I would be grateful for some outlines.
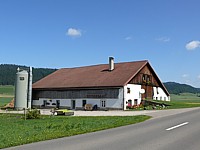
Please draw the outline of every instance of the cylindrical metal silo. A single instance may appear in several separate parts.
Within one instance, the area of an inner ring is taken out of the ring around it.
[[[18,72],[16,74],[15,92],[15,101],[14,105],[15,109],[21,109],[25,108],[26,110],[27,106],[27,100],[28,84],[28,72],[24,70],[22,71],[21,72],[18,68]]]

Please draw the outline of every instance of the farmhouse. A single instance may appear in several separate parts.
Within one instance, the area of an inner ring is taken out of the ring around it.
[[[105,64],[89,66],[73,68],[65,68],[58,70],[44,78],[33,84],[33,106],[38,107],[54,107],[72,109],[83,109],[86,104],[90,104],[93,106],[97,106],[98,109],[113,109],[126,110],[127,106],[139,105],[143,99],[152,100],[160,100],[169,101],[170,97],[169,93],[147,60],[141,61],[126,62],[118,63],[114,63],[114,58],[110,57],[109,59],[109,63]]]

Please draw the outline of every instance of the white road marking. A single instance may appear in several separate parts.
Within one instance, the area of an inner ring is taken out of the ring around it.
[[[171,127],[165,130],[169,131],[174,129],[188,124],[190,122],[184,122],[184,123]]]

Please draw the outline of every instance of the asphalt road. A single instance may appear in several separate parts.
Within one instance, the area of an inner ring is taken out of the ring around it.
[[[200,108],[193,110],[181,113],[163,117],[157,117],[149,120],[142,123],[107,130],[81,135],[64,138],[35,143],[6,149],[7,150],[200,150]]]

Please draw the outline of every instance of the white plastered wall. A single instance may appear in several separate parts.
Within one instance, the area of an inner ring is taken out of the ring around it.
[[[124,86],[124,110],[126,110],[126,106],[127,106],[129,100],[133,101],[132,102],[132,106],[134,104],[134,100],[138,100],[137,101],[138,106],[141,102],[141,92],[140,94],[141,90],[141,85],[131,84],[126,84],[128,85]],[[128,93],[128,88],[130,89],[130,93]]]
[[[41,98],[38,100],[33,100],[33,105],[36,106],[42,106],[45,100],[46,100],[48,104],[49,103],[47,106],[55,106],[51,104],[56,103],[57,100],[60,100],[60,106],[63,107],[71,107],[72,105],[72,100],[73,100],[77,101],[75,103],[75,107],[80,107],[78,108],[82,107],[83,103],[83,100],[86,100],[87,105],[88,104],[92,104],[93,106],[96,105],[99,107],[101,107],[100,102],[101,104],[101,100],[105,100],[106,102],[106,107],[104,108],[108,107],[106,108],[111,108],[115,109],[113,108],[121,109],[122,107],[122,99],[86,99],[87,98],[79,99],[51,99]]]
[[[112,99],[94,99],[90,98],[74,99],[55,99],[43,98],[39,98],[39,100],[33,100],[33,105],[36,106],[41,106],[43,105],[45,100],[46,100],[48,104],[49,102],[49,105],[46,105],[51,107],[54,102],[55,104],[57,100],[60,100],[60,106],[63,107],[70,107],[71,109],[72,104],[72,100],[75,100],[76,106],[74,107],[80,107],[78,108],[82,107],[83,103],[83,99],[84,101],[85,99],[87,104],[92,104],[93,106],[96,105],[99,107],[101,107],[101,101],[104,100],[106,101],[106,107],[104,108],[122,109],[123,107],[123,88],[121,88],[120,87],[119,92],[118,98]]]
[[[170,101],[170,96],[167,96],[165,92],[164,92],[162,88],[158,87],[153,87],[153,94],[154,92],[153,99],[156,100],[169,101]]]

